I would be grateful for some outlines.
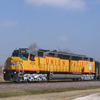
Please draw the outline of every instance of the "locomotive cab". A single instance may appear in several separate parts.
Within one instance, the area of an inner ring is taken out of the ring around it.
[[[27,50],[29,49],[20,49],[18,50],[14,50],[13,54],[12,52],[12,57],[19,57],[23,59],[26,59],[27,60],[29,56],[29,52]]]
[[[34,54],[32,53],[30,53],[29,49],[25,48],[22,48],[18,50],[14,50],[13,54],[12,52],[12,57],[19,57],[24,60],[29,60],[34,61],[34,58],[36,54],[36,50]]]

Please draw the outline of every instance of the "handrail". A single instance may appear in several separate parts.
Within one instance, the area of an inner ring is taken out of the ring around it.
[[[54,71],[54,67],[53,66],[54,65],[50,65],[50,78],[52,78]],[[52,68],[51,67],[52,66]]]
[[[23,68],[22,75],[24,74],[24,67],[22,63],[18,63],[19,67],[19,76],[21,77],[23,76],[20,76],[20,72],[21,66],[22,64],[22,70]],[[20,66],[20,64],[21,64],[21,65]]]

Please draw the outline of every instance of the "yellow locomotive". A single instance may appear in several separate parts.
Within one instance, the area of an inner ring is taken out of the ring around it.
[[[29,49],[25,48],[20,48],[22,49],[14,50],[15,51],[11,54],[13,55],[7,59],[5,64],[4,71],[4,80],[7,81],[15,81],[13,82],[20,81],[18,82],[25,81],[45,81],[51,79],[71,79],[76,80],[74,79],[81,80],[93,80],[98,78],[99,74],[99,63],[93,60],[93,58],[86,57],[85,55],[81,55],[69,53],[55,51],[45,50],[40,49],[32,52],[29,52]]]

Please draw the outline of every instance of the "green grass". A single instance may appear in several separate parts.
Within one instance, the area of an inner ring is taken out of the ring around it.
[[[43,94],[50,93],[55,93],[62,92],[73,91],[82,90],[95,89],[100,89],[100,86],[97,86],[93,87],[87,87],[77,88],[73,88],[61,89],[47,90],[0,90],[0,98],[10,97],[17,96],[31,95]]]

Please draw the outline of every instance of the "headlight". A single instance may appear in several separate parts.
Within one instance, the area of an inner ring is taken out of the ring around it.
[[[4,75],[6,73],[4,70]]]
[[[16,72],[13,73],[16,74]]]

